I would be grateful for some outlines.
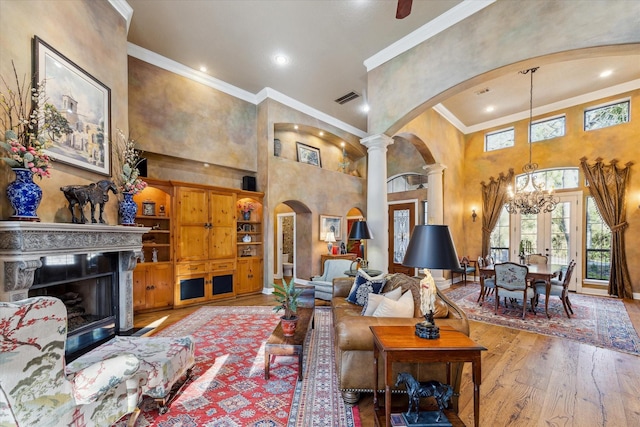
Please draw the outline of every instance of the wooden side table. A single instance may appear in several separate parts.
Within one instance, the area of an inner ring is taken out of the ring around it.
[[[474,386],[474,427],[479,427],[479,392],[481,381],[481,352],[488,349],[477,344],[466,335],[448,326],[440,326],[440,339],[423,339],[415,335],[415,326],[371,326],[374,343],[374,385],[373,389],[374,407],[376,411],[380,410],[378,400],[378,362],[381,357],[384,366],[385,398],[384,413],[385,426],[391,426],[390,418],[391,412],[391,392],[390,385],[394,383],[392,376],[392,362],[418,363],[423,362],[447,362],[447,382],[450,382],[450,363],[455,362],[472,362],[472,378]]]

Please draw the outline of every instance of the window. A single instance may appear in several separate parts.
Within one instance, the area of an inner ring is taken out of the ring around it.
[[[586,210],[586,279],[603,280],[609,280],[610,272],[611,250],[611,232],[609,228],[602,219],[595,203],[593,197],[587,197]]]
[[[623,123],[627,123],[629,120],[629,116],[630,100],[592,108],[584,111],[584,128],[586,131],[608,127]]]
[[[509,147],[512,147],[514,144],[514,128],[510,128],[503,130],[486,134],[485,137],[485,151],[491,151]]]
[[[531,124],[531,142],[535,142],[560,137],[565,135],[565,128],[566,118],[563,114],[563,116],[537,121]]]
[[[509,261],[509,217],[511,217],[504,206],[497,223],[490,236],[490,254],[494,259],[496,263]]]
[[[533,174],[533,179],[535,183],[544,183],[544,189],[571,189],[578,188],[579,173],[578,168],[564,168],[562,169],[550,169],[537,172]],[[526,184],[526,174],[523,174],[516,176],[516,188],[523,188]]]
[[[426,175],[417,174],[413,173],[409,173],[396,176],[392,178],[387,181],[387,193],[392,193],[409,191],[413,190],[426,188],[427,183],[428,179]]]

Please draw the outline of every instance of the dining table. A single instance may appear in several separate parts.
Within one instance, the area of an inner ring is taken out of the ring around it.
[[[555,264],[523,264],[529,269],[526,277],[528,285],[534,289],[535,289],[535,282],[544,281],[545,285],[545,313],[549,319],[550,317],[548,310],[549,295],[551,288],[551,279],[557,276],[563,266]],[[485,278],[495,276],[495,264],[491,264],[479,268],[480,272],[481,292],[477,302],[479,302],[481,298],[484,303],[484,282]]]

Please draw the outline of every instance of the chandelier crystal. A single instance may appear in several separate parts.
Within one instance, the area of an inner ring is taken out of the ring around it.
[[[539,67],[535,67],[524,71],[519,72],[525,74],[530,73],[531,82],[530,86],[529,131],[529,162],[523,166],[524,180],[519,186],[516,178],[516,190],[510,185],[507,190],[508,199],[506,203],[506,209],[511,214],[515,214],[519,213],[523,215],[544,213],[553,211],[558,203],[558,199],[553,195],[553,188],[546,190],[544,179],[541,183],[536,181],[536,170],[539,168],[537,163],[532,162],[532,145],[531,130],[532,126],[533,82],[533,74],[537,71]]]

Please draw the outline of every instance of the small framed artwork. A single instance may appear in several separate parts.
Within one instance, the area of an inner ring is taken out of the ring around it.
[[[142,203],[143,209],[143,215],[148,216],[155,216],[156,214],[156,203],[152,201],[148,200]]]
[[[309,164],[314,166],[321,167],[320,149],[319,149],[300,142],[296,142],[297,146],[297,158],[298,162]]]
[[[336,216],[320,215],[320,240],[324,241],[328,232],[333,232],[337,241],[341,240],[341,229],[342,217]]]
[[[46,81],[46,90],[47,102],[54,106],[66,123],[61,128],[60,134],[46,152],[58,161],[105,175],[111,175],[110,148],[110,89],[84,70],[36,36],[33,41],[34,45],[34,67],[37,82]]]

